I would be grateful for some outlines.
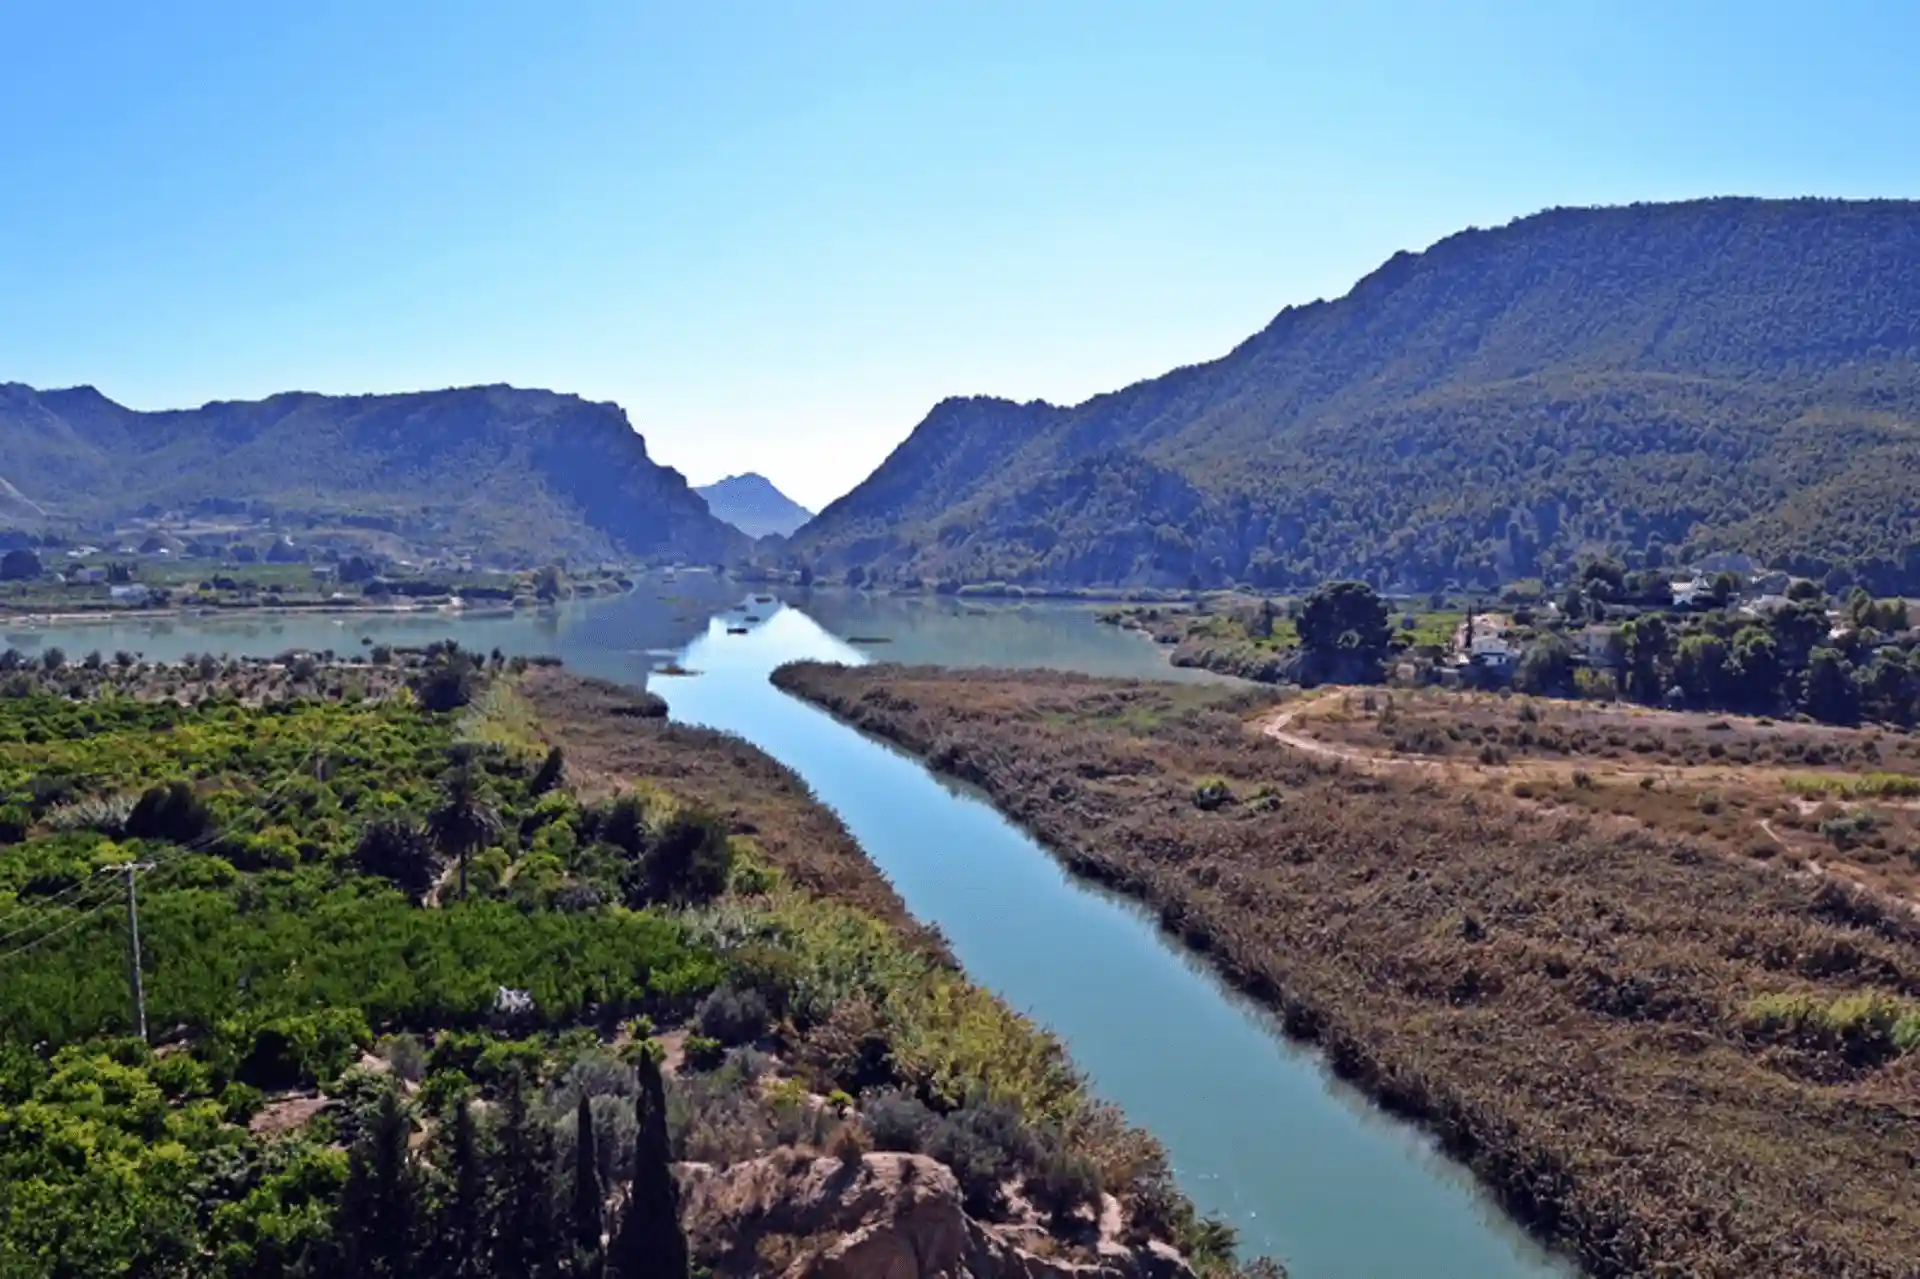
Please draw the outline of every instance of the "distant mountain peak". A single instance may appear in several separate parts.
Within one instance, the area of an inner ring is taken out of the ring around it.
[[[788,498],[770,480],[757,472],[747,471],[695,489],[706,501],[713,515],[752,537],[789,536],[813,518],[813,513]]]

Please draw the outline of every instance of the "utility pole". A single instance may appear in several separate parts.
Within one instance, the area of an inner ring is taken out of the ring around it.
[[[144,1042],[148,1039],[137,909],[136,873],[154,869],[155,862],[127,862],[101,868],[102,873],[124,874],[126,887],[129,939],[129,978],[134,1010],[134,1024],[137,1036]]]

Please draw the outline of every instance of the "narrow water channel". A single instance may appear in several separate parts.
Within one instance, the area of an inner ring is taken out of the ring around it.
[[[1248,1252],[1282,1258],[1297,1279],[1494,1279],[1571,1273],[1520,1233],[1460,1170],[1411,1127],[1383,1116],[1325,1071],[1314,1054],[1280,1040],[1269,1020],[1157,929],[1144,912],[1068,876],[1042,848],[981,800],[936,779],[916,762],[771,687],[765,676],[782,662],[806,658],[858,663],[864,656],[797,610],[784,609],[743,635],[729,635],[720,620],[679,659],[700,676],[654,680],[676,718],[736,732],[797,770],[844,821],[919,918],[940,926],[969,975],[1059,1034],[1097,1090],[1166,1143],[1183,1186],[1201,1207],[1234,1223]]]
[[[771,687],[766,676],[780,663],[807,658],[857,663],[872,657],[950,664],[1055,666],[1106,675],[1168,677],[1160,655],[1138,638],[1092,624],[1087,612],[1063,607],[969,608],[954,602],[823,596],[791,609],[770,601],[741,602],[737,588],[697,579],[539,615],[398,617],[123,620],[114,624],[6,629],[4,642],[37,652],[58,645],[71,655],[125,648],[162,661],[197,652],[266,655],[297,648],[355,651],[376,643],[421,643],[447,635],[472,648],[558,655],[580,672],[650,687],[667,699],[675,718],[736,732],[792,767],[836,810],[917,916],[941,928],[970,976],[1057,1033],[1100,1093],[1166,1144],[1182,1185],[1199,1205],[1237,1226],[1245,1250],[1282,1259],[1296,1279],[1495,1279],[1576,1274],[1519,1233],[1467,1176],[1413,1128],[1385,1116],[1331,1077],[1313,1053],[1284,1041],[1260,1010],[1232,992],[1134,906],[1068,876],[1046,852],[984,802],[904,756]],[[656,668],[675,657],[695,676],[659,676]],[[853,645],[834,634],[887,642]]]

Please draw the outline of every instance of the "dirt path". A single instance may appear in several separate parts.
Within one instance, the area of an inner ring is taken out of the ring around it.
[[[1342,745],[1322,741],[1292,730],[1302,713],[1342,694],[1324,694],[1281,708],[1254,724],[1265,737],[1290,749],[1315,758],[1331,760],[1371,774],[1438,774],[1456,777],[1466,774],[1490,784],[1507,779],[1564,782],[1583,770],[1577,765],[1534,760],[1493,764],[1409,757],[1384,750]],[[1798,870],[1787,870],[1791,876],[1815,878],[1831,876],[1920,913],[1920,903],[1880,889],[1841,869],[1808,857]],[[1675,768],[1666,770],[1608,770],[1606,780],[1641,783],[1662,777],[1681,776],[1708,783],[1724,778],[1725,770]],[[1791,851],[1795,846],[1776,831],[1768,820],[1760,817],[1754,825],[1774,846]],[[1660,829],[1636,818],[1616,815],[1616,819],[1644,829]],[[1813,802],[1802,800],[1803,809],[1811,810]]]
[[[1388,757],[1354,748],[1341,747],[1293,732],[1288,731],[1302,710],[1325,699],[1315,699],[1311,702],[1290,709],[1282,708],[1258,725],[1265,736],[1308,755],[1342,761],[1370,770],[1391,765],[1409,765],[1439,768],[1439,761],[1406,759],[1402,757]]]

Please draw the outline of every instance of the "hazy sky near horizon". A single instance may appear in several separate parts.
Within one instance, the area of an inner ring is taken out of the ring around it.
[[[137,408],[175,407],[296,389],[351,393],[506,381],[619,401],[658,459],[699,483],[753,468],[816,509],[862,479],[942,396],[983,393],[1069,402],[1226,351],[1287,305],[1338,294],[1394,252],[1547,207],[1723,194],[1920,197],[1920,78],[1911,74],[1920,5],[1546,0],[1492,4],[1024,0],[702,3],[338,0],[295,6],[244,0],[6,0],[1,10],[0,378],[47,386],[88,383]]]

